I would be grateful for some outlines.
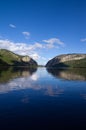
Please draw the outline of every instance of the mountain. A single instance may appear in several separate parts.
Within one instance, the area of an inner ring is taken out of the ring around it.
[[[32,67],[33,66],[37,66],[36,60],[35,62],[31,57],[27,56],[22,56],[14,53],[8,50],[2,49],[0,49],[0,66],[27,66]]]
[[[79,67],[80,68],[85,68],[86,66],[86,54],[65,54],[57,56],[50,60],[48,62],[46,65],[46,67],[50,67],[63,68],[61,67],[65,68],[68,67],[75,68]]]

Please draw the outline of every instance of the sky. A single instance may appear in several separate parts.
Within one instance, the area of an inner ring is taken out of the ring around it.
[[[76,53],[86,53],[86,0],[0,0],[0,48],[3,49],[7,49],[21,55],[28,55],[38,62],[38,64],[43,65],[41,64],[45,65],[48,61],[49,60],[56,56],[61,54]]]

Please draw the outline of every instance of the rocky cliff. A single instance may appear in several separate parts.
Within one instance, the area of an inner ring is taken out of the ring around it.
[[[48,62],[46,65],[46,67],[86,67],[86,54],[63,54],[65,55],[61,55],[57,56],[49,61]]]
[[[35,62],[31,57],[27,56],[24,56],[18,55],[10,51],[4,49],[0,49],[0,66],[28,66],[32,67],[33,66],[37,66],[36,60]]]

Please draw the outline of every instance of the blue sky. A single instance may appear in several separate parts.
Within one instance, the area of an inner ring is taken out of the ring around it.
[[[86,0],[0,0],[0,48],[4,48],[12,51],[19,54],[24,55],[28,55],[35,59],[39,64],[46,64],[47,61],[52,58],[60,54],[75,53],[86,53]]]

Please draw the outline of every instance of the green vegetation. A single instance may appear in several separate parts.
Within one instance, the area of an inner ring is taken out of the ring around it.
[[[20,59],[20,56],[17,55],[7,50],[3,49],[1,49],[0,52],[0,62],[1,60],[0,64],[5,63],[9,65],[13,65],[13,61],[17,61],[15,60],[20,61],[19,59]],[[19,58],[18,58],[18,57],[19,57]]]
[[[56,64],[51,67],[61,68],[65,68],[67,67],[74,68],[86,68],[86,59],[82,59],[78,60],[72,60],[61,63]]]
[[[85,59],[75,60],[64,62],[64,64],[72,68],[86,68],[86,57]]]
[[[4,49],[0,49],[0,66],[26,66],[33,67],[37,66],[37,64],[33,59],[28,56],[21,56],[14,53],[10,51]]]

